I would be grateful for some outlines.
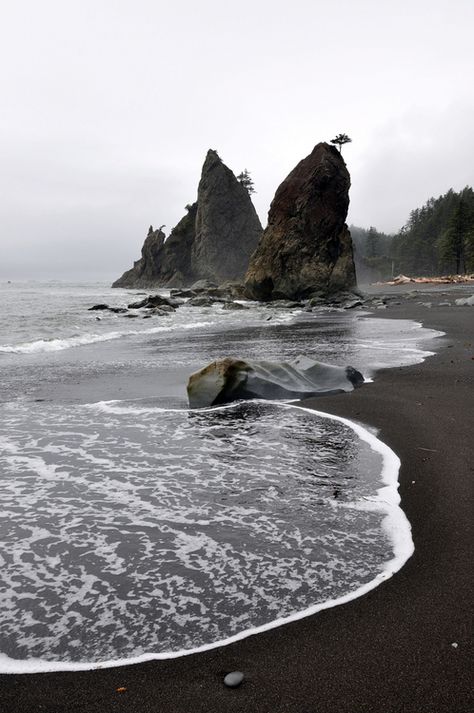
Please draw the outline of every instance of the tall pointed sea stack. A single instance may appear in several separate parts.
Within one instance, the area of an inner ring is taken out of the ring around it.
[[[251,259],[245,281],[247,297],[264,301],[281,298],[300,299],[319,291],[330,292],[353,288],[356,283],[351,237],[345,221],[349,204],[350,177],[344,161],[336,148],[326,143],[318,143],[309,156],[299,163],[278,188],[270,208],[267,227],[264,232],[258,247]]]
[[[149,232],[142,249],[142,258],[113,284],[114,287],[172,287],[187,286],[200,279],[209,279],[219,283],[228,280],[242,281],[251,255],[256,248],[262,233],[261,225],[247,190],[223,162],[215,151],[209,150],[204,163],[198,190],[198,201],[187,208],[188,212],[171,232],[167,240],[161,231]]]
[[[208,150],[198,189],[198,204],[195,227],[196,233],[192,251],[192,263],[197,279],[206,278],[221,282],[227,280],[242,280],[246,272],[250,257],[256,248],[262,233],[262,227],[247,190],[236,178],[232,171],[223,163],[216,151]]]

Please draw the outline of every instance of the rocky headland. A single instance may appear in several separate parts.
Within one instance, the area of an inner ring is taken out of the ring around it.
[[[112,287],[138,288],[159,287],[185,287],[203,279],[209,279],[219,283],[230,280],[243,280],[250,256],[255,249],[262,233],[262,228],[248,191],[237,179],[233,173],[222,161],[215,150],[209,150],[204,163],[198,188],[197,202],[187,206],[187,213],[173,229],[167,240],[161,229],[154,232],[151,228],[143,245],[141,258],[114,283]]]
[[[318,143],[310,155],[298,163],[277,190],[269,211],[268,225],[252,258],[245,278],[246,294],[249,298],[264,301],[279,299],[298,299],[350,290],[356,286],[356,280],[351,237],[345,221],[349,204],[350,177],[345,162],[336,148],[326,143]]]

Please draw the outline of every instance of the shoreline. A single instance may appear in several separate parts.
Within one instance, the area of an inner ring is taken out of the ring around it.
[[[255,400],[256,404],[272,406],[282,410],[301,410],[319,419],[332,421],[345,425],[360,442],[368,444],[371,450],[379,455],[382,461],[377,490],[372,496],[347,503],[350,509],[378,512],[381,517],[379,527],[391,544],[392,556],[381,563],[379,570],[373,572],[373,578],[352,587],[334,598],[324,599],[257,625],[251,626],[221,639],[192,648],[151,652],[125,658],[107,659],[100,661],[68,662],[32,658],[18,660],[19,665],[15,665],[16,660],[0,652],[0,674],[14,675],[89,671],[97,669],[117,668],[159,660],[170,660],[202,653],[227,646],[247,638],[316,614],[321,611],[344,604],[364,595],[391,577],[402,568],[414,551],[410,524],[401,507],[398,491],[399,483],[398,478],[400,463],[399,457],[370,430],[345,418],[302,406],[300,402],[286,402],[266,400]],[[236,402],[199,409],[199,413],[238,410],[240,402]]]
[[[4,711],[107,711],[111,710],[209,711],[316,712],[397,711],[423,713],[446,711],[461,713],[470,709],[468,640],[470,543],[468,535],[470,482],[472,451],[469,440],[473,431],[472,400],[474,343],[472,307],[435,307],[431,309],[405,301],[400,306],[392,306],[379,317],[411,319],[447,333],[437,353],[420,364],[378,371],[376,380],[351,393],[308,400],[300,404],[380,429],[378,435],[402,460],[399,478],[403,509],[412,526],[415,553],[395,576],[364,596],[284,626],[205,653],[169,660],[73,673],[9,674],[1,675]],[[237,668],[246,675],[243,686],[233,692],[222,687],[222,675]],[[120,695],[116,690],[120,685],[128,689]]]

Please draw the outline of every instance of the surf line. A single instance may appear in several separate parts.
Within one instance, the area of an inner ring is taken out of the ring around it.
[[[382,459],[381,481],[383,485],[374,497],[349,504],[352,508],[382,512],[385,516],[382,521],[382,529],[391,541],[394,557],[384,564],[384,569],[369,582],[340,597],[313,605],[291,615],[275,619],[259,626],[244,630],[224,639],[190,649],[176,651],[149,653],[123,659],[114,659],[101,662],[71,662],[49,661],[38,659],[17,660],[0,653],[0,673],[9,674],[96,670],[138,664],[153,660],[167,660],[200,653],[228,645],[247,638],[313,615],[320,611],[345,604],[364,595],[397,573],[415,551],[411,533],[411,527],[407,517],[399,505],[400,501],[398,476],[400,465],[400,460],[393,450],[365,427],[346,418],[287,402],[257,399],[250,402],[241,401],[226,405],[196,409],[173,409],[159,408],[147,410],[199,413],[236,408],[245,403],[271,405],[286,409],[297,409],[314,416],[338,422],[348,427],[375,452],[381,455]],[[87,405],[90,407],[106,405],[119,402],[111,401]]]

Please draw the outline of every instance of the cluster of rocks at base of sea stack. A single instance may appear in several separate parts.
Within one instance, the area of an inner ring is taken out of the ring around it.
[[[230,280],[242,281],[248,266],[250,256],[256,248],[262,233],[262,227],[248,192],[214,150],[209,150],[204,163],[198,190],[197,202],[187,207],[187,213],[172,231],[167,240],[161,229],[156,231],[150,230],[142,249],[142,257],[114,283],[113,287],[135,288],[140,287],[186,287],[201,279],[208,279],[220,283]]]
[[[351,237],[345,221],[349,204],[350,177],[343,158],[336,148],[326,143],[318,143],[309,155],[299,163],[278,188],[270,208],[268,222],[257,249],[251,258],[245,281],[245,293],[248,298],[263,301],[285,298],[292,299],[302,299],[317,293],[329,293],[356,287],[356,280]]]

